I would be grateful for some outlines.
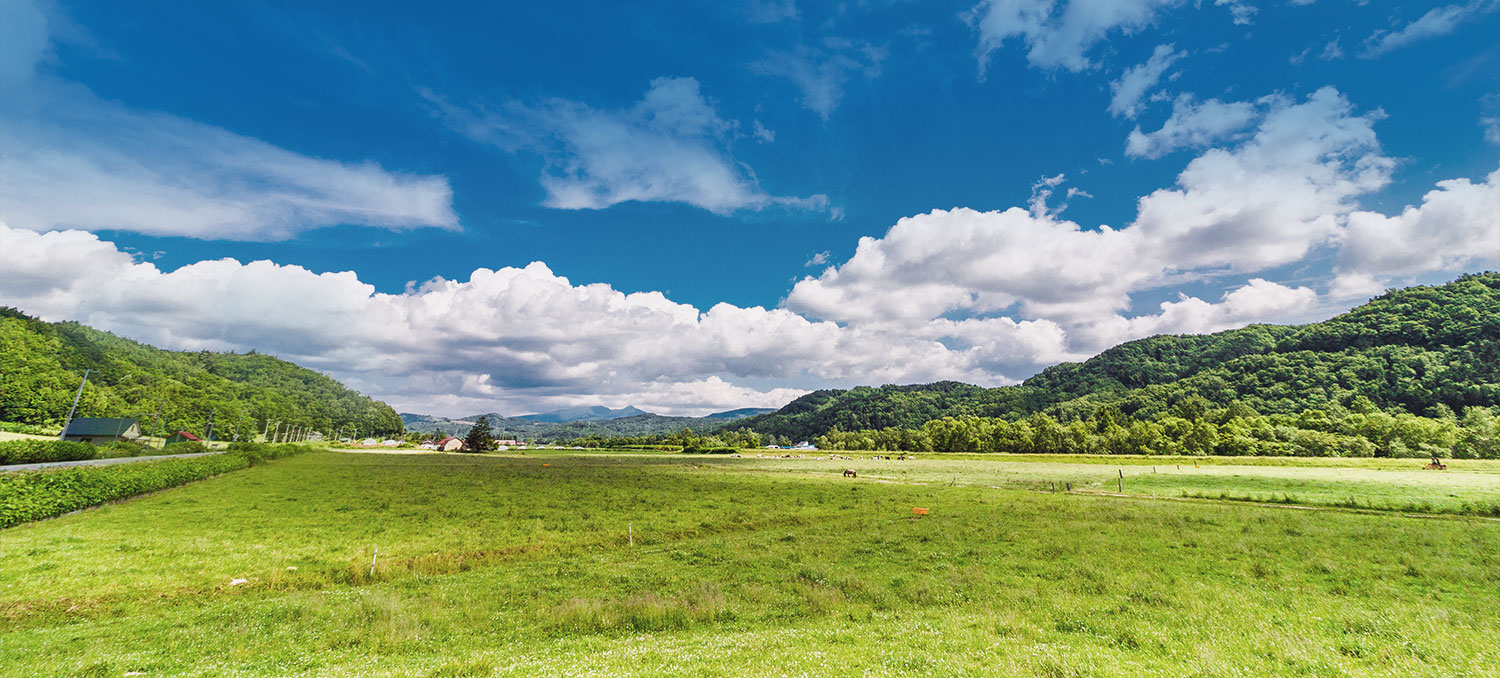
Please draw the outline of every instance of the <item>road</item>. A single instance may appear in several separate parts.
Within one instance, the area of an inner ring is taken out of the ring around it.
[[[85,460],[7,465],[0,465],[0,472],[24,471],[77,466],[98,466],[145,461],[149,461],[197,457],[224,453],[221,451],[213,452],[129,457],[110,458]]]

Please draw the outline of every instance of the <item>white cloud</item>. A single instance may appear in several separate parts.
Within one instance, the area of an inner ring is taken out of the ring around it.
[[[1235,25],[1249,25],[1258,11],[1257,7],[1248,3],[1237,0],[1215,0],[1215,6],[1228,6]]]
[[[1433,8],[1414,21],[1394,31],[1379,30],[1366,39],[1360,57],[1368,59],[1376,58],[1394,50],[1422,40],[1450,33],[1469,20],[1500,8],[1500,3],[1495,0],[1474,0],[1466,4],[1456,4]]]
[[[775,139],[775,131],[765,127],[759,119],[753,120],[753,126],[752,135],[761,143],[773,143]]]
[[[1012,37],[1022,40],[1027,48],[1027,59],[1031,65],[1047,69],[1062,68],[1076,72],[1089,68],[1092,64],[1086,54],[1112,31],[1129,35],[1151,24],[1160,9],[1180,4],[1180,0],[1037,0],[984,0],[964,14],[964,19],[977,30],[979,39],[975,54],[979,60],[981,78],[986,71],[990,55]]]
[[[223,239],[279,240],[309,229],[345,223],[393,228],[427,227],[458,228],[458,220],[451,207],[452,192],[445,177],[394,173],[370,162],[352,163],[312,158],[219,128],[170,115],[135,110],[35,70],[48,49],[47,20],[35,4],[11,1],[0,6],[0,83],[7,93],[0,100],[0,148],[5,148],[5,217],[11,224],[33,228],[121,229],[151,234]]]
[[[804,265],[806,267],[821,266],[827,264],[830,259],[830,251],[823,251],[812,256]]]
[[[1436,189],[1427,193],[1419,206],[1408,206],[1398,215],[1390,216],[1368,211],[1357,211],[1349,215],[1335,267],[1335,289],[1345,296],[1358,296],[1381,292],[1391,280],[1407,279],[1426,273],[1500,268],[1500,169],[1478,184],[1464,178],[1439,182]]]
[[[1481,98],[1481,106],[1485,113],[1480,116],[1480,124],[1483,131],[1485,140],[1490,143],[1500,145],[1500,94],[1492,94]]]
[[[1200,102],[1190,95],[1184,93],[1174,101],[1172,116],[1156,131],[1144,134],[1138,125],[1127,137],[1126,155],[1132,157],[1158,158],[1177,150],[1204,147],[1244,129],[1254,121],[1259,113],[1255,105],[1249,102],[1224,102],[1214,99]]]
[[[1243,276],[1303,260],[1317,248],[1337,244],[1344,218],[1356,208],[1352,199],[1385,186],[1394,163],[1382,156],[1372,128],[1380,113],[1358,114],[1338,91],[1325,87],[1301,102],[1269,97],[1254,132],[1234,146],[1211,149],[1189,163],[1173,186],[1141,197],[1135,222],[1128,227],[1087,229],[1058,217],[1045,200],[1064,180],[1053,176],[1038,183],[1031,207],[984,213],[966,209],[942,210],[902,219],[881,238],[862,238],[851,260],[798,282],[786,300],[786,308],[853,327],[919,326],[953,316],[987,319],[1002,316],[1056,323],[1066,339],[1053,353],[1085,355],[1149,331],[1196,331],[1254,319],[1273,320],[1304,311],[1311,302],[1307,291],[1281,294],[1268,283],[1250,283],[1250,291],[1225,297],[1207,312],[1204,301],[1166,307],[1160,320],[1128,318],[1134,295],[1183,280],[1222,276]]]
[[[1345,56],[1338,38],[1327,43],[1319,55],[1319,59],[1326,61],[1331,61],[1341,59]]]
[[[844,87],[852,75],[859,73],[869,80],[879,76],[886,50],[864,43],[838,39],[826,39],[821,46],[814,47],[803,45],[792,51],[771,51],[766,57],[751,64],[751,69],[759,74],[790,80],[801,91],[801,104],[827,121],[844,96]]]
[[[1157,84],[1164,72],[1188,53],[1175,51],[1173,44],[1165,44],[1156,46],[1151,57],[1144,63],[1128,68],[1119,79],[1111,82],[1112,98],[1108,111],[1114,116],[1134,119],[1141,110],[1143,97]]]
[[[806,198],[775,196],[764,192],[753,173],[730,154],[729,148],[738,124],[720,117],[694,78],[656,78],[640,101],[627,109],[598,109],[570,100],[552,99],[535,106],[512,103],[497,111],[457,107],[430,93],[424,93],[451,127],[475,140],[511,151],[529,150],[541,154],[547,162],[539,180],[547,194],[544,205],[561,209],[602,209],[627,201],[685,203],[721,214],[779,206],[797,209],[826,210],[827,196],[817,195]]]

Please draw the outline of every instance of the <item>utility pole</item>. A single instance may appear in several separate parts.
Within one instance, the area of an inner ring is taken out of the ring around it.
[[[241,411],[239,421],[234,430],[234,441],[239,443],[240,437],[240,431],[243,426],[244,420],[244,413],[245,412]]]
[[[212,409],[207,422],[205,438],[208,443],[211,443],[213,439],[213,420],[216,413],[216,409]]]
[[[90,370],[86,369],[81,383],[76,394],[63,428],[59,435],[60,440],[64,438],[76,411],[78,403],[87,381]]]

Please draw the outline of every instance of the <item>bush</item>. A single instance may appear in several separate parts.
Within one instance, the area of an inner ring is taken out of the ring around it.
[[[122,441],[116,441],[97,447],[100,458],[132,457],[155,453],[154,449],[138,444]]]
[[[241,443],[233,445],[227,453],[194,458],[136,462],[104,466],[83,466],[35,471],[0,473],[0,528],[56,516],[111,501],[169,488],[312,450],[309,446]]]
[[[60,427],[13,422],[0,422],[0,431],[33,435],[52,436],[58,436],[61,431]]]
[[[182,441],[184,442],[171,443],[164,446],[161,450],[160,454],[187,454],[208,452],[209,450],[202,442],[196,441]]]
[[[46,440],[16,440],[0,442],[0,465],[38,463],[93,459],[100,457],[99,450],[94,446],[87,443],[72,441]]]

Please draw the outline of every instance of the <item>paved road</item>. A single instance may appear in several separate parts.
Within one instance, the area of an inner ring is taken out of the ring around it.
[[[224,453],[221,451],[213,452],[130,457],[111,458],[27,464],[0,465],[0,472],[21,471],[77,466],[97,466],[136,462],[197,457]]]

